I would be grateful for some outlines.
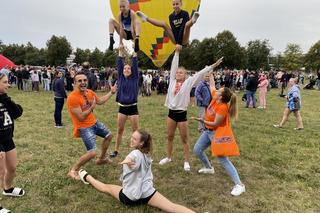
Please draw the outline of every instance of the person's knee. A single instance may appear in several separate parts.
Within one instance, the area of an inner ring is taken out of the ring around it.
[[[122,127],[118,127],[117,132],[119,136],[119,134],[122,135],[124,131],[124,127],[120,126]]]
[[[170,142],[173,141],[174,137],[174,134],[168,134],[167,138],[169,142],[170,140]]]
[[[88,154],[91,159],[96,157],[97,155],[96,151],[95,150],[93,151],[88,152]]]
[[[195,156],[198,157],[200,157],[201,153],[200,149],[196,146],[195,145],[193,151]]]
[[[16,166],[10,166],[6,168],[6,173],[7,173],[12,176],[13,175],[14,176],[16,172]]]

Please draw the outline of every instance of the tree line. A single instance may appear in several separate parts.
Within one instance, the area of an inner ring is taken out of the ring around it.
[[[245,46],[241,46],[232,32],[226,30],[217,34],[216,37],[206,38],[201,41],[194,39],[182,50],[180,57],[180,64],[191,70],[198,70],[207,65],[211,64],[220,57],[224,56],[223,66],[232,69],[243,69],[256,70],[260,69],[267,70],[273,69],[296,70],[300,70],[303,66],[308,71],[315,71],[320,69],[320,40],[311,47],[308,52],[304,54],[300,46],[292,43],[288,44],[284,52],[273,55],[271,54],[272,48],[268,40],[253,40],[248,42]],[[29,42],[25,45],[11,44],[6,45],[0,39],[0,53],[11,59],[15,64],[34,65],[52,65],[56,66],[61,65],[65,65],[67,57],[73,52],[75,55],[75,63],[80,64],[85,61],[89,61],[92,66],[97,67],[115,66],[117,50],[111,51],[107,50],[103,52],[97,48],[93,50],[77,48],[74,50],[65,36],[57,36],[53,35],[46,43],[46,47],[40,49],[34,46]],[[141,50],[138,55],[139,59],[139,66],[143,69],[156,69],[152,62]],[[163,66],[164,69],[170,69],[172,55]]]

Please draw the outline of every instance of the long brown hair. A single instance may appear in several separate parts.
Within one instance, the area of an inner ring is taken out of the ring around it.
[[[230,117],[235,119],[235,121],[238,117],[237,99],[236,95],[228,88],[226,87],[225,86],[221,94],[222,98],[221,99],[222,102],[228,104],[229,102],[229,113]]]
[[[137,131],[140,135],[140,142],[143,142],[142,146],[138,148],[142,153],[147,154],[151,154],[152,152],[152,138],[150,134],[144,130],[142,129],[138,129]]]

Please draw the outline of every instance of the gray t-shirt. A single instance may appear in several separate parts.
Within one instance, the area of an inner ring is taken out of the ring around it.
[[[123,165],[123,173],[120,179],[122,182],[123,189],[123,193],[130,199],[134,201],[134,200],[138,200],[142,198],[145,198],[151,195],[156,190],[153,186],[153,175],[151,169],[152,160],[150,156],[144,154],[139,150],[135,150],[131,151],[127,157],[131,158],[136,164],[131,168],[126,164]]]

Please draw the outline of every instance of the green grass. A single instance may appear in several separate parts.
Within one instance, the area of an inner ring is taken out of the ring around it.
[[[230,193],[233,183],[215,158],[211,158],[216,171],[215,175],[200,175],[196,172],[201,166],[201,162],[192,155],[191,162],[191,173],[183,172],[183,154],[179,135],[176,135],[174,149],[174,160],[171,164],[161,167],[157,164],[161,158],[165,156],[166,138],[166,122],[167,110],[164,106],[165,96],[139,97],[140,126],[152,134],[154,141],[153,165],[154,183],[157,190],[173,201],[187,206],[199,212],[320,212],[319,196],[320,192],[320,128],[319,91],[303,91],[302,117],[304,121],[305,131],[294,132],[295,120],[292,116],[284,129],[276,129],[271,125],[280,121],[283,112],[285,101],[277,96],[277,90],[272,90],[268,95],[268,108],[264,110],[245,110],[243,101],[239,103],[239,120],[233,123],[233,129],[241,150],[241,156],[231,159],[238,171],[243,182],[246,186],[247,192],[239,197],[232,197]],[[19,163],[15,185],[26,189],[26,195],[21,198],[10,198],[2,196],[0,201],[2,205],[14,212],[117,212],[159,212],[159,210],[147,206],[132,208],[127,208],[110,196],[98,192],[92,187],[66,177],[70,166],[86,151],[81,140],[72,138],[72,125],[65,107],[63,111],[63,121],[67,128],[62,129],[55,129],[53,119],[54,103],[52,93],[19,92],[15,88],[10,90],[10,96],[25,109],[23,116],[16,121],[15,136]],[[130,126],[127,125],[120,155],[111,166],[96,166],[93,161],[85,165],[85,169],[95,177],[106,183],[120,184],[119,177],[123,168],[117,164],[130,150],[127,143],[130,135]],[[116,133],[116,121],[118,108],[113,97],[111,101],[95,110],[98,119],[107,125],[113,133]],[[192,149],[199,135],[196,122],[190,122],[189,126],[190,144]],[[197,107],[189,107],[188,113],[189,117],[197,114]],[[110,151],[115,147],[113,139]],[[99,151],[102,140],[98,140]]]

